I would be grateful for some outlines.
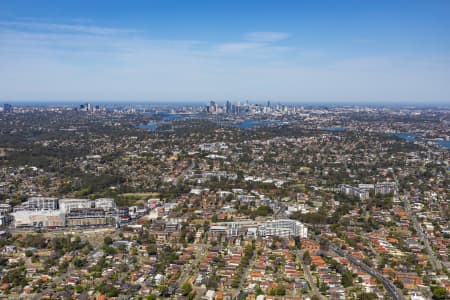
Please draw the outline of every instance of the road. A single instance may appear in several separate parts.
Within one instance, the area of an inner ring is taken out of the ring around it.
[[[188,265],[183,272],[176,282],[176,286],[177,290],[181,288],[182,286],[188,279],[191,275],[190,275],[196,266],[200,263],[203,258],[207,253],[206,248],[207,250],[207,246],[203,244],[196,244],[198,250],[195,256],[196,258],[190,263]]]
[[[247,266],[243,271],[240,279],[239,286],[233,294],[232,292],[232,296],[233,300],[235,298],[237,299],[239,294],[241,294],[243,286],[246,281],[249,272],[253,267],[254,263],[256,259],[256,255],[255,250],[253,254],[253,255],[248,265]]]
[[[395,300],[406,300],[402,293],[391,281],[386,278],[376,270],[367,265],[351,255],[332,244],[330,244],[330,249],[335,252],[338,256],[344,257],[351,261],[354,264],[362,268],[364,271],[380,280],[387,291],[392,297]]]
[[[287,218],[286,212],[286,208],[284,204],[280,203],[279,202],[280,207],[279,208],[273,215],[274,219],[283,219]]]
[[[49,282],[47,288],[46,288],[42,291],[39,293],[35,294],[32,298],[32,300],[37,300],[41,299],[44,295],[55,290],[52,286],[53,284],[57,284],[56,285],[66,278],[68,276],[69,276],[71,272],[75,269],[73,265],[70,265],[67,270],[67,271],[56,277],[51,280],[51,282]]]
[[[404,193],[404,196],[399,196],[402,201],[403,199],[404,206],[409,219],[410,219],[417,234],[421,241],[424,243],[425,249],[432,264],[433,269],[436,271],[442,271],[442,265],[435,255],[433,250],[430,245],[427,235],[424,233],[422,228],[414,214],[412,212],[410,203],[409,198],[409,193]],[[399,181],[397,175],[393,172],[393,178],[398,188],[399,186]]]
[[[375,269],[367,265],[358,259],[354,257],[350,254],[344,251],[328,241],[327,241],[330,250],[331,250],[338,255],[342,257],[346,258],[354,264],[361,268],[370,275],[380,280],[387,291],[391,296],[395,300],[406,300],[402,293],[390,280],[386,278],[380,273]],[[310,233],[312,238],[319,242],[319,238],[314,234]]]
[[[305,264],[302,258],[303,258],[303,251],[299,251],[298,253],[297,251],[297,258],[300,262],[306,279],[308,282],[311,288],[313,295],[315,295],[320,298],[318,299],[324,300],[325,298],[320,292],[317,287],[316,282],[315,284],[314,279],[311,274],[309,266]]]
[[[403,200],[405,209],[409,218],[412,223],[417,235],[423,243],[425,247],[425,249],[432,264],[433,269],[436,271],[440,271],[442,270],[442,266],[440,262],[435,255],[433,250],[430,245],[427,235],[424,233],[422,228],[417,219],[413,213],[411,207],[410,202],[407,195],[401,196],[402,200]]]

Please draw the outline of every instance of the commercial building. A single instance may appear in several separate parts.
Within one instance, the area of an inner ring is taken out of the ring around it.
[[[12,219],[10,215],[9,214],[11,211],[12,210],[11,205],[7,204],[0,204],[0,226],[5,226],[9,224],[10,223]]]
[[[110,198],[100,198],[94,200],[94,204],[95,208],[100,208],[106,211],[109,211],[115,209],[116,207],[114,199]]]
[[[92,200],[86,199],[76,199],[69,198],[65,199],[60,199],[59,202],[59,208],[62,212],[67,213],[69,213],[72,209],[79,208],[92,208],[93,204]]]
[[[127,207],[121,207],[116,209],[115,208],[114,214],[116,218],[118,223],[126,222],[130,221],[131,217],[130,216],[129,208]]]
[[[0,203],[0,212],[4,213],[8,213],[12,211],[12,206],[9,204],[2,203],[1,205]]]
[[[230,101],[228,99],[226,102],[226,113],[229,114],[232,112],[232,105]]]
[[[6,226],[10,223],[12,219],[10,215],[5,212],[1,212],[0,210],[0,226]]]
[[[105,212],[102,208],[71,208],[69,213],[66,216],[68,226],[86,226],[103,225],[107,224],[107,218]]]
[[[6,209],[0,210],[0,225],[5,225],[11,221],[10,215],[15,218],[15,227],[52,227],[73,226],[80,226],[103,225],[114,222],[115,219],[121,222],[128,221],[130,217],[128,208],[117,208],[113,198],[100,198],[95,200],[85,199],[72,199],[74,198],[63,199],[43,197],[31,197],[21,205],[14,208],[14,213],[10,214]]]
[[[10,104],[6,104],[6,102],[3,106],[3,112],[6,113],[12,113],[13,111],[13,106]]]
[[[27,206],[26,206],[28,210],[57,210],[58,208],[58,198],[40,197],[31,197],[25,202]]]
[[[33,227],[37,228],[46,227],[61,227],[65,226],[65,214],[58,210],[51,210],[29,211],[24,210],[18,211],[11,213],[15,220],[15,227]]]

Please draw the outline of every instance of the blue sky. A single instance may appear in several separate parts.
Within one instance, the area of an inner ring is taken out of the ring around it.
[[[314,103],[408,103],[413,104],[450,103],[450,1],[345,1],[326,0],[310,1],[232,1],[175,1],[171,0],[151,1],[46,1],[0,0],[0,101],[152,101],[159,102],[247,100],[258,102],[272,101]]]

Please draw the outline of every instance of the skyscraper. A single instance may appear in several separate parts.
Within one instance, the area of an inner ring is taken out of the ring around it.
[[[11,104],[6,104],[6,102],[3,106],[3,112],[6,113],[11,113],[13,112],[13,108]]]
[[[226,113],[229,114],[232,112],[232,106],[230,101],[228,100],[227,99],[226,106]]]
[[[208,112],[211,113],[215,113],[216,111],[216,103],[214,101],[210,101],[210,104],[208,108]]]

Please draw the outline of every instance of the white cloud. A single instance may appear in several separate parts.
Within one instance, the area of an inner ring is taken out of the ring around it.
[[[132,30],[115,28],[103,27],[87,25],[73,24],[64,24],[50,23],[31,21],[0,21],[0,26],[12,28],[25,30],[42,31],[59,32],[74,33],[81,33],[97,35],[108,35],[127,34],[136,32],[136,30]]]
[[[245,35],[244,38],[249,41],[257,42],[261,42],[265,43],[274,42],[280,41],[289,38],[290,34],[285,32],[250,32]]]
[[[240,42],[237,42],[233,43],[227,43],[221,44],[216,47],[216,50],[221,53],[240,53],[244,51],[252,50],[260,48],[264,46],[265,45],[260,43]]]

